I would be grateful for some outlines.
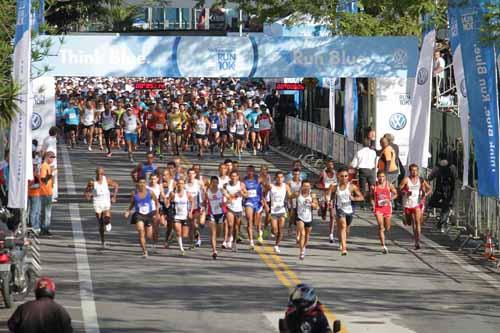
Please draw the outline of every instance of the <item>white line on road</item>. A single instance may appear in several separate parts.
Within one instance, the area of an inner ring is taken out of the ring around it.
[[[92,283],[90,266],[88,261],[86,245],[78,204],[73,203],[69,205],[70,216],[73,233],[73,237],[80,287],[80,294],[83,320],[86,333],[100,333],[99,328]],[[65,147],[61,146],[60,150],[64,167],[66,189],[69,195],[76,195],[76,193],[71,165],[69,155]]]

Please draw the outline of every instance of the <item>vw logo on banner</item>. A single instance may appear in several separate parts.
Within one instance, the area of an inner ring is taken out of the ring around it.
[[[462,79],[460,83],[460,91],[463,97],[466,98],[467,96],[466,82],[465,79]]]
[[[41,116],[40,115],[40,114],[34,112],[33,114],[32,112],[31,123],[32,130],[36,130],[40,128],[42,125],[43,121]]]
[[[401,130],[405,128],[407,124],[407,119],[405,115],[401,113],[395,113],[394,115],[393,113],[389,119],[389,124],[392,129],[397,130]]]
[[[422,85],[426,83],[429,77],[429,73],[427,69],[422,67],[418,70],[417,79],[417,83],[420,85]]]

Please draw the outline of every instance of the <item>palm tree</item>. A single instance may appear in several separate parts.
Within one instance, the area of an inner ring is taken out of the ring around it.
[[[115,31],[128,31],[132,29],[134,21],[139,11],[139,7],[130,5],[132,6],[110,6],[105,12],[104,17],[108,25],[110,30]]]

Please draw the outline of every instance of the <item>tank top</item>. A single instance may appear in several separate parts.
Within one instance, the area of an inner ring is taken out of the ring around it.
[[[150,164],[143,164],[142,167],[140,174],[143,178],[144,176],[149,183],[149,178],[151,174],[155,173],[157,170],[157,166],[154,164],[148,165]]]
[[[212,215],[219,215],[224,213],[223,209],[224,197],[221,190],[219,189],[214,193],[209,189],[207,190],[208,204],[208,213]]]
[[[205,135],[206,133],[206,129],[207,125],[204,119],[202,119],[204,118],[196,120],[196,122],[195,133],[199,135]]]
[[[325,169],[323,172],[323,176],[324,188],[326,189],[330,188],[331,185],[336,185],[337,183],[336,173],[334,170],[332,177],[329,177]]]
[[[216,132],[217,131],[219,127],[220,119],[218,115],[216,114],[214,115],[210,115],[209,118],[211,124],[210,125],[210,129],[212,132]]]
[[[159,201],[161,189],[161,185],[156,183],[154,187],[148,186],[147,185],[147,189],[151,191],[151,192],[155,194],[156,197]],[[153,210],[156,209],[155,203],[153,200]]]
[[[391,205],[391,194],[389,185],[386,182],[386,186],[382,188],[381,189],[379,185],[374,185],[374,190],[375,208],[379,208],[386,207]]]
[[[177,191],[174,195],[175,214],[174,219],[177,220],[187,220],[188,216],[188,207],[189,203],[188,196],[186,191],[183,191],[183,193],[181,196]]]
[[[106,177],[104,176],[103,176],[102,181],[100,184],[96,179],[93,183],[93,199],[94,203],[108,202],[110,199],[110,193],[109,188]]]
[[[123,120],[125,124],[125,133],[136,133],[137,129],[137,119],[135,115],[133,115],[129,116],[128,114],[124,114],[123,116]]]
[[[290,189],[292,193],[299,193],[301,188],[302,182],[300,181],[296,182],[292,180],[290,182]],[[297,200],[296,198],[292,200],[292,208],[297,208]]]
[[[287,185],[283,184],[279,187],[275,185],[271,185],[270,197],[271,201],[271,214],[283,214],[286,212],[285,208],[286,190],[286,186]]]
[[[245,133],[245,124],[244,120],[236,119],[235,124],[236,128],[235,130],[236,134],[240,135],[244,135]]]
[[[419,177],[414,185],[412,182],[410,178],[408,178],[407,186],[409,194],[410,195],[405,195],[403,201],[403,206],[406,208],[414,208],[418,206],[419,206],[420,202],[421,182]]]
[[[343,211],[344,213],[348,214],[352,214],[353,212],[352,204],[351,199],[350,183],[348,183],[345,189],[341,190],[339,185],[337,186],[336,191],[336,208]]]
[[[102,129],[106,131],[114,128],[115,126],[115,121],[113,113],[107,114],[107,112],[103,112],[102,115]]]
[[[260,202],[262,195],[262,188],[260,184],[257,179],[254,178],[253,180],[245,179],[244,183],[248,194],[247,198],[245,199],[245,203],[250,203],[257,204]]]
[[[267,115],[261,115],[259,122],[259,125],[260,131],[264,131],[269,130],[271,129],[271,125],[269,116]]]
[[[200,208],[200,204],[201,186],[199,181],[195,179],[192,183],[186,182],[185,185],[185,190],[194,200],[194,205],[193,209],[197,209]]]
[[[312,222],[312,197],[310,194],[304,197],[301,193],[297,198],[297,217],[302,221],[307,223],[308,222]]]
[[[236,212],[242,212],[243,210],[242,205],[241,186],[239,180],[235,185],[231,185],[230,181],[226,185],[225,183],[225,188],[229,195],[236,195],[237,193],[237,197],[228,203],[228,207],[231,211]]]
[[[220,122],[219,127],[220,131],[227,131],[228,129],[228,120],[227,116],[223,116],[221,117],[220,118]]]
[[[83,125],[88,126],[90,126],[94,124],[95,116],[95,110],[93,109],[84,108],[83,121]]]
[[[221,189],[225,186],[224,185],[228,183],[230,179],[229,180],[229,176],[222,176],[224,177],[218,176],[219,181],[218,184],[219,189]]]
[[[152,199],[151,193],[152,192],[148,189],[147,188],[145,198],[141,198],[137,190],[135,193],[134,198],[134,208],[136,213],[139,213],[143,215],[147,215],[151,213],[155,208],[153,207],[154,203]]]

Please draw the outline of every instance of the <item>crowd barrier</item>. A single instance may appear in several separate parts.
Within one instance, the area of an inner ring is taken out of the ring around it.
[[[345,136],[331,131],[330,129],[320,126],[310,122],[301,120],[293,117],[286,117],[286,138],[296,144],[298,144],[315,152],[322,154],[338,163],[349,165],[357,151],[362,148],[362,145],[356,142],[347,140]]]
[[[450,218],[453,226],[449,231],[457,235],[457,240],[459,235],[466,235],[473,239],[485,239],[488,234],[491,234],[496,243],[498,249],[500,245],[500,201],[494,198],[483,197],[479,195],[477,191],[470,187],[461,188],[461,182],[457,181],[457,185],[455,189],[453,212]],[[337,163],[348,165],[357,151],[362,148],[362,145],[356,142],[350,141],[344,136],[333,132],[329,129],[315,124],[292,117],[286,117],[285,137],[292,142],[292,143],[332,159]]]

